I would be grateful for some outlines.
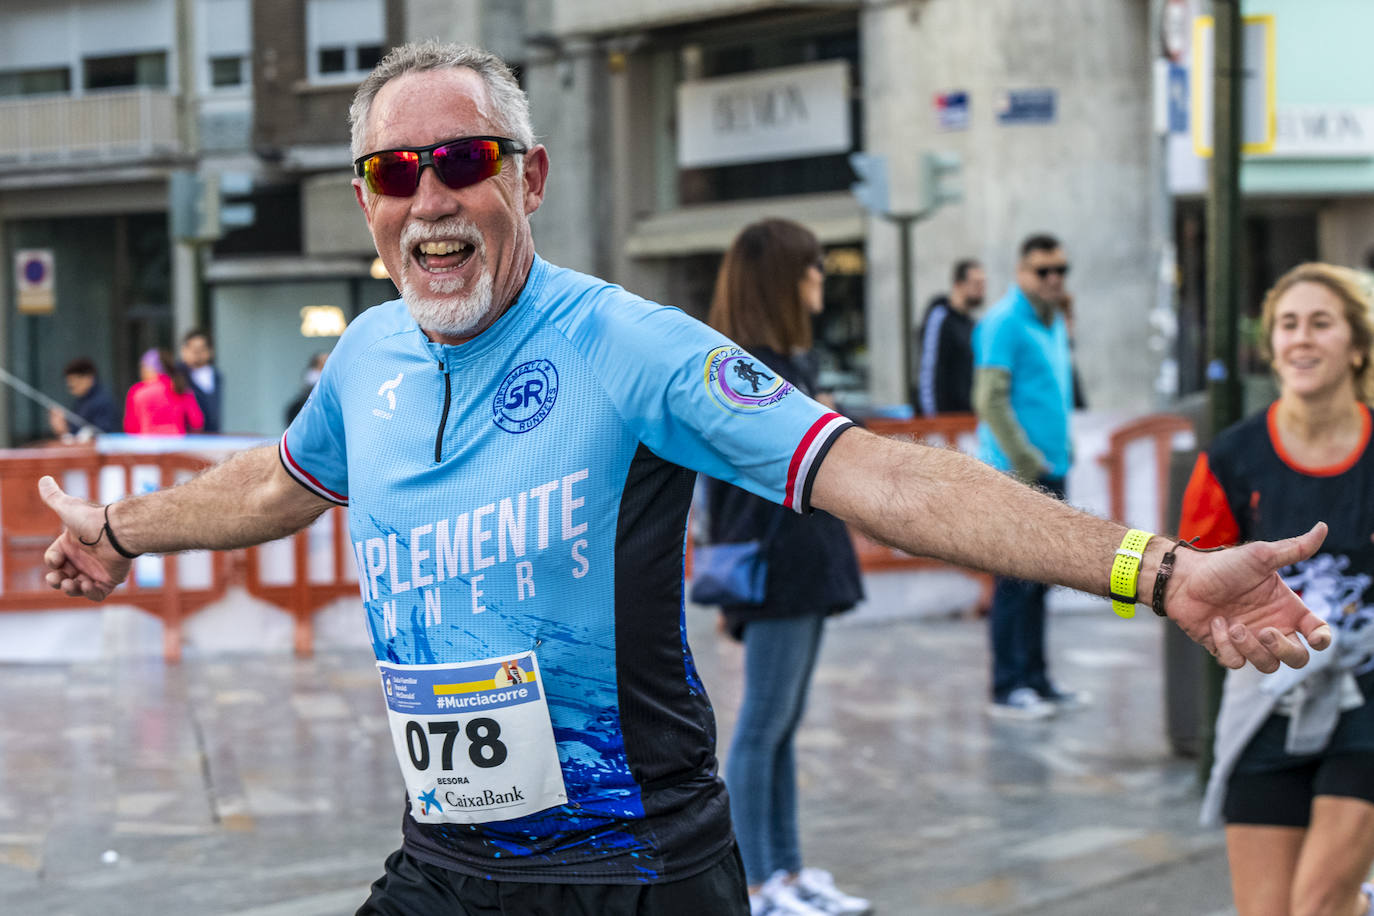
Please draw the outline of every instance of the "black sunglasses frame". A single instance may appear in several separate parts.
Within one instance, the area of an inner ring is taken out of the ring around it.
[[[1047,279],[1052,274],[1057,274],[1062,277],[1067,277],[1071,265],[1065,264],[1063,265],[1058,265],[1038,267],[1033,269],[1036,275],[1042,280]]]
[[[469,136],[449,139],[424,147],[402,148],[390,148],[371,152],[354,160],[355,175],[366,182],[365,169],[367,161],[377,156],[389,153],[415,153],[419,155],[416,171],[415,185],[407,196],[413,195],[418,188],[423,170],[426,166],[433,167],[437,175],[446,186],[456,190],[478,183],[483,179],[456,187],[443,180],[443,174],[434,158],[434,152],[441,148],[458,144],[466,144],[479,141],[494,142],[502,159],[508,155],[523,155],[530,150],[511,138],[492,136]],[[373,193],[385,194],[379,190],[374,190]]]

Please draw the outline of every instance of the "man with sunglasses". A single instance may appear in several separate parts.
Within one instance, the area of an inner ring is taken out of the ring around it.
[[[394,49],[360,87],[351,111],[358,202],[401,298],[368,310],[340,338],[314,391],[277,445],[244,452],[186,484],[101,507],[73,499],[46,476],[38,488],[66,528],[44,555],[51,587],[100,601],[122,581],[139,553],[240,547],[297,532],[333,505],[347,504],[363,602],[408,798],[403,839],[360,914],[468,913],[746,914],[749,903],[714,754],[714,719],[683,635],[683,542],[696,471],[738,484],[801,513],[819,505],[912,552],[1106,594],[1122,526],[1079,513],[958,454],[874,437],[778,380],[754,387],[732,372],[750,356],[703,324],[595,278],[553,266],[535,255],[529,221],[544,195],[549,155],[533,138],[524,94],[499,59],[476,49],[427,43]],[[1117,587],[1146,601],[1157,578],[1170,615],[1228,665],[1304,664],[1307,650],[1289,635],[1300,629],[1319,648],[1330,633],[1279,580],[1274,570],[1316,550],[1321,526],[1300,539],[1179,557],[1171,575],[1162,538],[1135,551],[1141,582]],[[518,684],[498,675],[514,664],[524,673]],[[832,904],[822,894],[807,901],[822,913]]]
[[[973,336],[975,355],[974,406],[980,418],[978,433],[980,457],[989,464],[1062,500],[1065,496],[1065,480],[1071,461],[1070,418],[1074,404],[1070,347],[1063,309],[1068,262],[1059,241],[1049,234],[1034,234],[1022,241],[1015,283],[975,328]],[[1038,719],[1087,701],[1083,694],[1058,688],[1049,679],[1045,651],[1046,585],[1011,577],[998,577],[989,614],[992,666],[991,715],[1001,718]]]

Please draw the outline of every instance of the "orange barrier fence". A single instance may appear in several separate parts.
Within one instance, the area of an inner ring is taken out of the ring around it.
[[[1140,522],[1156,531],[1162,530],[1171,515],[1168,503],[1170,496],[1170,459],[1175,438],[1182,433],[1193,433],[1193,423],[1185,417],[1171,414],[1153,414],[1127,423],[1110,433],[1107,450],[1098,460],[1108,474],[1109,514],[1112,519],[1123,523],[1127,522],[1126,478],[1126,452],[1136,443],[1146,439],[1152,444],[1155,473],[1155,517]]]
[[[865,424],[868,430],[879,435],[934,446],[973,452],[978,418],[972,414],[948,414],[907,420],[871,419]],[[862,569],[867,572],[900,569],[921,569],[944,568],[957,569],[979,579],[985,586],[986,598],[990,598],[991,577],[984,573],[951,566],[939,560],[915,556],[875,541],[851,527],[851,537]]]
[[[237,551],[195,553],[138,559],[129,580],[107,599],[108,603],[131,605],[158,617],[163,623],[163,655],[169,662],[181,658],[182,624],[189,616],[222,597],[231,585],[242,585],[248,593],[285,610],[294,620],[293,642],[297,655],[309,655],[313,648],[313,614],[342,595],[357,594],[344,509],[331,509],[310,527],[285,540]],[[53,476],[68,492],[106,501],[148,486],[163,486],[190,477],[212,464],[209,459],[189,454],[102,454],[87,446],[0,451],[0,612],[92,608],[90,602],[65,596],[45,585],[42,553],[61,527],[37,494],[36,481],[45,474]],[[280,560],[283,549],[290,553],[289,570],[282,572]]]
[[[109,603],[131,605],[159,618],[164,625],[164,658],[175,661],[182,655],[182,623],[191,615],[223,597],[230,586],[241,586],[251,595],[280,608],[294,618],[293,645],[298,655],[310,655],[314,642],[313,615],[325,605],[358,591],[345,510],[335,507],[292,537],[239,551],[190,553],[138,559],[130,579],[109,598]],[[0,451],[0,613],[52,609],[90,609],[91,603],[57,593],[45,585],[42,554],[59,529],[58,521],[37,496],[36,482],[43,474],[53,475],[69,493],[105,502],[133,492],[163,486],[193,475],[212,464],[209,458],[192,454],[103,454],[88,446],[61,447]],[[1187,418],[1160,413],[1129,422],[1111,433],[1107,452],[1098,459],[1108,474],[1110,515],[1120,521],[1126,514],[1126,451],[1143,439],[1153,443],[1159,519],[1167,518],[1169,458],[1175,436],[1193,429]],[[972,451],[976,420],[971,414],[909,420],[870,420],[867,428],[878,434],[932,445]],[[936,560],[912,556],[851,531],[856,552],[863,570],[955,568]],[[961,569],[984,583],[984,605],[990,596],[991,576]]]

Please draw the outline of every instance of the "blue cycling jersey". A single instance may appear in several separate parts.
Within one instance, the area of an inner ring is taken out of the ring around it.
[[[611,883],[678,880],[710,866],[731,848],[728,805],[715,769],[713,716],[685,639],[683,575],[685,527],[696,470],[805,512],[816,469],[848,421],[811,400],[727,339],[676,309],[656,305],[594,278],[535,259],[519,299],[488,329],[465,345],[447,346],[428,341],[399,299],[371,309],[352,323],[327,361],[321,381],[280,442],[281,461],[295,480],[325,498],[347,506],[364,607],[379,662],[434,666],[535,651],[568,803],[513,819],[459,824],[420,823],[412,798],[404,822],[406,848],[420,859],[470,874],[538,881]]]

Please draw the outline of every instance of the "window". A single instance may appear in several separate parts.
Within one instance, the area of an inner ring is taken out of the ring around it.
[[[240,86],[245,82],[243,71],[244,58],[237,56],[211,57],[210,62],[210,78],[211,86],[217,88]]]
[[[86,58],[83,62],[85,88],[89,90],[145,86],[166,88],[168,84],[167,55],[165,51],[94,58]]]
[[[0,72],[0,97],[71,92],[71,75],[68,67],[56,68]]]
[[[347,72],[346,58],[347,50],[343,48],[321,48],[318,52],[318,71],[322,74],[335,74]]]
[[[384,51],[385,21],[383,0],[306,0],[306,50],[310,79],[326,82],[360,81],[380,60]]]
[[[196,0],[197,51],[201,55],[199,87],[209,94],[223,99],[246,96],[252,85],[252,19],[251,0]]]
[[[380,62],[383,53],[383,49],[381,45],[366,45],[357,47],[357,59],[358,69],[362,70],[369,71],[376,67]]]

